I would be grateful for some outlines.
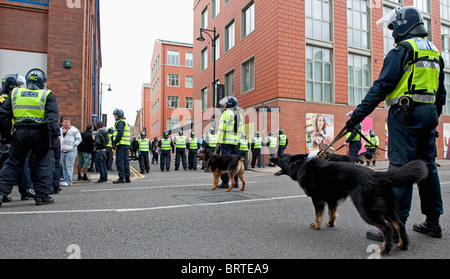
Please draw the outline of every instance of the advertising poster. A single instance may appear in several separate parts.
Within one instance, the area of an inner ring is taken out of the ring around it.
[[[363,132],[362,130],[363,135],[367,138],[369,137],[369,133],[373,128],[373,118],[371,117],[366,117],[361,123]],[[359,154],[365,152],[366,152],[365,144],[365,140],[363,139],[361,139],[362,147],[359,153]]]
[[[306,140],[308,151],[310,156],[315,156],[321,149],[325,149],[333,140],[334,136],[334,115],[330,114],[310,113],[306,113]]]
[[[443,137],[444,143],[443,141],[444,151],[444,158],[446,159],[450,159],[450,152],[449,148],[450,140],[450,123],[443,123],[443,133],[444,133]]]

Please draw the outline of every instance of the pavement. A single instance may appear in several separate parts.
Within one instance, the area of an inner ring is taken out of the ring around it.
[[[139,179],[145,177],[140,172],[137,161],[130,161],[130,166],[131,180]],[[100,174],[95,172],[89,172],[88,176],[92,181],[77,181],[77,174],[74,174],[73,185],[81,184],[94,183],[99,180]],[[248,171],[256,173],[262,173],[266,174],[271,173],[275,173],[281,169],[278,167],[268,167],[266,164],[264,167],[258,168],[249,168]],[[376,171],[387,171],[389,164],[389,160],[382,160],[376,162],[376,166],[370,167]],[[435,161],[438,165],[438,167],[450,167],[450,159],[439,159]],[[108,171],[108,182],[118,179],[118,175],[116,170],[112,171]],[[159,164],[150,166],[151,168],[155,168],[159,169]],[[173,167],[174,162],[172,162]],[[112,168],[115,169],[115,166]]]

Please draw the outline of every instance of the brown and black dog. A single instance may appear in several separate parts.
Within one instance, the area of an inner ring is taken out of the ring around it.
[[[382,172],[378,172],[360,165],[341,162],[332,162],[319,158],[308,158],[308,154],[291,155],[285,154],[277,158],[271,158],[271,161],[282,169],[274,175],[287,175],[292,179],[298,182],[308,196],[312,198],[316,216],[315,221],[311,226],[314,230],[320,230],[323,212],[327,203],[329,211],[329,221],[325,224],[330,227],[334,227],[337,216],[337,208],[339,202],[350,196],[356,208],[361,216],[368,224],[376,226],[383,234],[384,239],[380,254],[386,255],[390,252],[393,241],[393,230],[388,221],[392,225],[399,235],[398,247],[403,250],[408,249],[408,239],[405,228],[397,213],[397,202],[393,192],[393,188],[418,182],[427,177],[428,169],[423,161],[417,160],[410,162],[399,169]]]
[[[242,186],[241,191],[245,191],[245,181],[243,175],[245,170],[244,165],[244,158],[240,156],[231,154],[223,155],[216,154],[208,149],[200,151],[197,155],[197,157],[205,161],[207,167],[209,171],[213,173],[214,177],[213,186],[210,190],[215,190],[218,185],[220,176],[223,174],[228,174],[231,183],[230,187],[226,191],[228,192],[232,190],[235,185],[235,175],[242,181]]]

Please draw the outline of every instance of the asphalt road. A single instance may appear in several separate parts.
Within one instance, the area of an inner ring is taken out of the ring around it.
[[[3,204],[0,208],[0,259],[61,259],[72,258],[95,259],[300,259],[308,258],[319,259],[365,259],[378,256],[375,249],[381,244],[365,238],[366,231],[375,228],[366,224],[360,217],[350,200],[346,200],[338,210],[339,216],[334,228],[323,227],[319,232],[308,228],[314,219],[314,211],[310,200],[296,183],[286,176],[276,177],[270,172],[248,172],[244,175],[248,184],[244,192],[234,189],[229,193],[222,189],[210,190],[212,183],[212,174],[201,171],[181,171],[160,172],[158,167],[152,164],[150,173],[143,175],[135,173],[131,183],[116,185],[109,183],[78,183],[71,187],[64,187],[62,193],[54,196],[56,203],[45,206],[35,206],[34,201],[21,201],[16,187],[12,194],[13,202]],[[437,258],[450,258],[449,224],[450,218],[447,211],[441,218],[443,239],[434,239],[412,231],[412,223],[423,222],[417,191],[415,186],[412,212],[407,224],[407,231],[411,240],[410,250],[406,251],[394,249],[386,259]],[[439,168],[445,206],[450,203],[450,165]],[[109,180],[117,179],[115,172],[110,172]],[[136,161],[131,163],[134,168],[138,169]],[[91,174],[94,180],[97,174]]]

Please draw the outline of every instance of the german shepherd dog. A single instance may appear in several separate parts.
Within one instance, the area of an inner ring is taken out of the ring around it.
[[[212,172],[214,176],[213,186],[210,190],[215,190],[218,185],[220,176],[225,173],[229,176],[231,184],[229,188],[226,191],[228,192],[232,190],[235,185],[235,176],[238,176],[242,182],[242,186],[241,191],[245,191],[245,181],[243,175],[245,170],[244,165],[244,158],[241,156],[231,154],[223,155],[216,154],[208,149],[206,149],[197,153],[197,157],[205,161],[206,165],[210,172]]]
[[[366,162],[368,166],[370,166],[374,167],[374,161],[376,161],[378,157],[379,153],[378,151],[374,152],[376,153],[364,152],[360,154],[359,155],[359,159],[360,157],[362,161],[364,161],[363,165],[366,165]]]
[[[413,161],[398,169],[384,172],[378,172],[360,165],[340,162],[332,162],[319,158],[308,159],[306,155],[292,155],[286,154],[278,158],[271,158],[272,162],[282,168],[275,175],[281,175],[286,174],[299,183],[307,195],[311,197],[315,208],[315,222],[310,225],[315,231],[320,229],[325,204],[328,204],[329,219],[326,225],[333,228],[337,217],[338,202],[350,196],[356,208],[361,216],[368,224],[376,226],[383,234],[383,244],[381,248],[381,254],[386,256],[390,252],[393,239],[393,230],[389,223],[394,227],[399,236],[398,248],[407,251],[409,242],[404,225],[400,220],[397,211],[396,199],[393,192],[393,188],[403,185],[418,182],[427,177],[428,171],[424,162],[420,160]]]

